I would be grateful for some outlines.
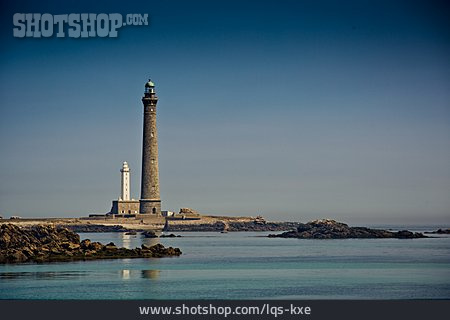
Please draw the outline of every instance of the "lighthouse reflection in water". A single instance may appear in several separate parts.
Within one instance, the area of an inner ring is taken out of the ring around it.
[[[124,233],[120,233],[120,237],[121,243],[117,243],[116,245],[129,249],[133,249],[139,247],[143,244],[147,246],[152,246],[160,243],[159,238],[145,238],[139,233],[132,235]],[[151,269],[147,270],[138,270],[124,269],[119,272],[123,280],[127,280],[139,278],[152,279],[159,279],[160,270],[155,270]],[[126,260],[133,260],[131,259],[123,259]],[[131,263],[133,261],[128,261]]]
[[[134,270],[124,269],[126,270],[121,270],[121,276],[123,280],[127,280],[139,278],[152,279],[158,279],[160,274],[160,270]]]

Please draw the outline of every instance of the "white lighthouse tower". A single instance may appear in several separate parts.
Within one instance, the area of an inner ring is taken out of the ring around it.
[[[121,190],[120,195],[118,199],[112,201],[112,207],[109,213],[117,216],[124,215],[128,217],[135,215],[139,213],[139,200],[136,200],[130,197],[130,169],[127,162],[124,162],[120,171],[121,173]]]
[[[130,170],[127,162],[123,162],[123,165],[121,171],[120,169],[121,175],[121,195],[119,199],[120,200],[125,201],[129,201],[130,199]]]

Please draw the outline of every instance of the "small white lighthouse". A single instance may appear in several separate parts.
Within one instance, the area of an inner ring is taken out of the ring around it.
[[[121,171],[120,169],[121,175],[121,195],[119,199],[120,200],[125,201],[129,201],[130,199],[130,170],[128,165],[127,162],[123,162],[123,165]]]
[[[112,201],[112,207],[109,214],[120,215],[134,215],[139,213],[139,200],[130,199],[130,169],[127,162],[124,162],[120,171],[121,173],[121,190],[120,195],[118,199]]]

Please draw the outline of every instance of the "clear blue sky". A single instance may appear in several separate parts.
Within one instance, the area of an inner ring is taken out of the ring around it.
[[[164,210],[177,210],[181,207],[190,207],[209,214],[250,215],[261,214],[273,220],[307,220],[327,217],[352,223],[450,223],[450,42],[449,7],[442,1],[227,1],[70,1],[8,1],[1,4],[0,214],[25,216],[80,216],[95,212],[107,212],[119,192],[121,162],[128,161],[132,171],[132,196],[138,199],[140,186],[142,114],[141,98],[146,80],[151,77],[157,85],[161,192]],[[13,38],[12,16],[16,13],[149,13],[149,26],[122,27],[118,38],[52,39]]]

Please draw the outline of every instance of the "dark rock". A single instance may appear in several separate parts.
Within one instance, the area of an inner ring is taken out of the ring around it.
[[[136,258],[178,256],[182,252],[177,248],[166,248],[160,244],[149,247],[143,245],[142,248],[131,249],[119,248],[112,242],[105,245],[98,242],[92,242],[87,239],[80,242],[79,236],[73,232],[64,228],[59,228],[51,226],[34,226],[30,228],[23,228],[9,224],[4,224],[0,226],[0,263],[35,262],[66,261],[93,259],[128,258]]]
[[[311,229],[312,227],[312,226],[308,224],[302,224],[304,223],[300,224],[297,228],[297,232],[303,232]]]
[[[158,237],[154,231],[149,230],[147,231],[142,232],[142,235],[146,238],[156,238]]]
[[[102,250],[104,246],[99,242],[93,242],[92,244],[91,242],[88,248],[89,250],[98,251]]]
[[[112,242],[111,242],[106,245],[104,247],[105,250],[116,250],[118,249],[116,245]]]
[[[128,231],[130,232],[126,232],[125,235],[137,235],[137,232],[135,231]]]
[[[165,225],[164,231],[176,232],[189,231],[211,231],[215,232],[230,231],[286,231],[291,230],[298,227],[302,223],[294,222],[266,222],[262,223],[261,221],[255,219],[255,221],[243,222],[227,222],[219,221],[214,223],[194,224],[196,223],[189,224],[185,223],[181,224],[171,223]]]
[[[89,233],[110,232],[127,232],[131,231],[127,229],[120,225],[107,225],[85,224],[60,224],[62,225],[58,225],[58,227],[63,228],[65,228],[74,232],[81,233]]]
[[[28,258],[24,253],[18,250],[12,250],[14,251],[10,252],[7,258],[14,260],[18,262],[23,262],[27,260]]]
[[[426,232],[424,233],[431,234],[450,234],[450,229],[438,229],[438,230],[430,232]]]
[[[398,231],[396,234],[396,238],[414,238],[414,233],[407,230],[401,230],[403,231]]]
[[[91,245],[91,241],[88,239],[84,239],[86,240],[81,241],[80,245],[82,249],[89,249],[90,245]]]
[[[80,244],[76,243],[63,243],[62,247],[65,249],[69,250],[71,251],[76,250],[80,248]]]
[[[167,234],[169,235],[164,234],[160,235],[160,238],[168,238],[181,237],[180,235],[176,235],[172,233],[173,234]]]
[[[427,237],[420,233],[415,233],[405,230],[395,232],[384,230],[365,228],[367,227],[349,227],[347,224],[327,219],[322,220],[317,220],[309,222],[305,224],[299,224],[296,230],[285,232],[281,234],[271,234],[267,237],[276,238],[274,237],[288,238],[311,239],[337,239],[360,238],[395,238],[402,239],[423,238]]]

